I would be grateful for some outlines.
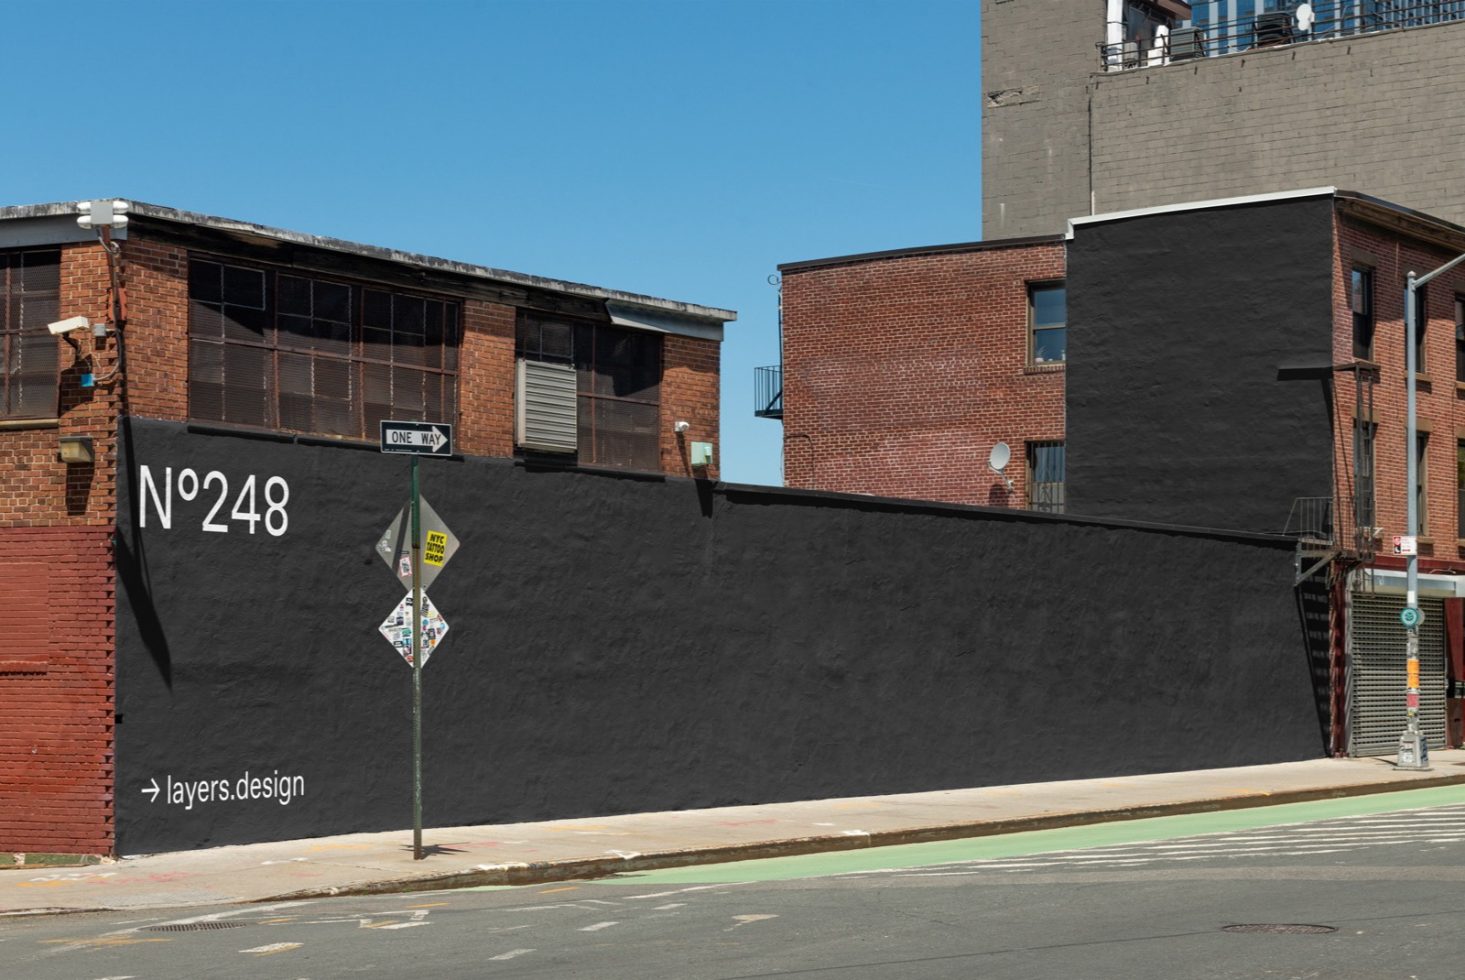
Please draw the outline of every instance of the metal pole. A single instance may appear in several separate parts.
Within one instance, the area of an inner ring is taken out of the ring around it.
[[[1406,559],[1406,607],[1403,619],[1406,630],[1406,728],[1400,739],[1397,763],[1399,768],[1429,770],[1427,742],[1420,731],[1418,722],[1419,694],[1418,626],[1423,617],[1418,610],[1418,571],[1417,542],[1419,527],[1417,476],[1418,460],[1416,398],[1416,348],[1417,290],[1442,274],[1465,262],[1465,253],[1421,277],[1410,271],[1407,276],[1404,314],[1406,342],[1406,454],[1407,534],[1415,540],[1415,552]]]
[[[1407,277],[1404,315],[1406,340],[1406,484],[1407,502],[1406,517],[1407,535],[1417,542],[1406,559],[1406,617],[1418,608],[1418,572],[1417,539],[1419,533],[1416,380],[1417,362],[1416,339],[1417,278],[1411,270]],[[1397,761],[1398,768],[1428,770],[1427,744],[1420,733],[1418,718],[1419,700],[1418,617],[1406,620],[1406,728],[1400,739]]]
[[[413,689],[413,860],[422,860],[424,856],[422,842],[422,704],[421,692],[422,658],[421,632],[423,616],[423,594],[421,584],[421,541],[419,463],[416,455],[411,458],[411,545],[412,571],[412,665]]]

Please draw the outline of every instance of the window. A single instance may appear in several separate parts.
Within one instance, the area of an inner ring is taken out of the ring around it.
[[[1465,440],[1457,441],[1457,537],[1465,540]]]
[[[279,271],[194,259],[189,265],[190,321],[189,401],[191,418],[359,438],[375,438],[383,418],[455,422],[459,339],[457,304],[368,286]]]
[[[1354,421],[1354,459],[1355,493],[1354,509],[1356,526],[1361,529],[1375,527],[1375,495],[1374,478],[1376,425]]]
[[[1457,382],[1465,382],[1465,297],[1456,294],[1454,301],[1455,341],[1457,372]]]
[[[1027,469],[1028,509],[1052,513],[1063,513],[1065,502],[1065,445],[1062,441],[1049,442],[1033,442],[1027,444]]]
[[[1414,489],[1415,503],[1418,519],[1418,534],[1425,537],[1428,533],[1428,513],[1426,488],[1428,484],[1427,449],[1428,445],[1428,433],[1418,433],[1416,437],[1416,480]]]
[[[1066,362],[1066,287],[1064,283],[1033,284],[1029,288],[1030,354],[1032,364],[1060,364]]]
[[[59,341],[47,329],[48,324],[59,319],[59,251],[27,251],[0,254],[0,418],[54,418],[58,413]]]
[[[1350,301],[1353,323],[1353,342],[1355,359],[1371,360],[1373,355],[1374,316],[1373,303],[1373,269],[1364,267],[1356,267],[1352,270],[1350,282]]]
[[[1415,367],[1415,374],[1426,374],[1428,370],[1425,339],[1428,323],[1428,286],[1420,286],[1415,291],[1415,313],[1414,322],[1415,343],[1414,347]]]
[[[653,472],[660,471],[660,383],[662,371],[662,339],[660,334],[618,328],[604,323],[525,315],[519,318],[516,340],[517,356],[523,359],[571,364],[576,368],[577,459],[580,464]]]

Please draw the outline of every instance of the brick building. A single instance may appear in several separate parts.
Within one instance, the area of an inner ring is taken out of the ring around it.
[[[784,473],[787,486],[998,506],[1032,506],[1061,511],[1062,495],[1032,479],[1035,472],[1062,471],[1064,346],[1062,342],[1064,242],[1055,237],[931,247],[782,264]],[[1014,448],[1018,464],[1009,468],[1012,486],[982,464],[999,440]],[[1029,310],[1035,300],[1040,305],[1038,343],[1034,347]]]
[[[1008,240],[847,257],[783,265],[785,470],[790,486],[1042,510],[1065,509],[1070,515],[1297,536],[1299,589],[1324,588],[1319,684],[1329,692],[1333,751],[1384,751],[1396,733],[1396,679],[1384,661],[1397,650],[1357,624],[1386,622],[1404,592],[1392,538],[1406,533],[1404,287],[1407,272],[1428,273],[1465,251],[1465,227],[1365,195],[1322,188],[1075,218],[1066,239]],[[1445,628],[1465,589],[1465,266],[1432,281],[1423,297],[1417,384],[1424,600],[1433,625],[1427,718],[1437,745],[1444,739],[1446,684],[1465,680],[1465,626]],[[1000,441],[1012,447],[1011,492],[988,465],[989,451]],[[1062,329],[1061,354],[1043,357],[1055,329]],[[1044,300],[1060,288],[1064,312],[1054,316]],[[1057,467],[1046,466],[1048,447],[1058,447]]]
[[[0,208],[0,601],[10,625],[0,661],[0,851],[109,852],[112,848],[116,601],[115,542],[120,422],[126,418],[172,420],[201,431],[252,432],[263,438],[371,444],[381,418],[453,422],[458,450],[467,455],[516,457],[532,465],[716,478],[716,464],[702,465],[718,439],[719,346],[729,311],[431,258],[142,204],[110,226],[99,202],[93,230],[79,227],[77,204]],[[268,508],[270,489],[247,487],[228,503],[251,528]],[[210,473],[191,492],[210,489]]]
[[[1071,216],[1325,185],[1356,187],[1454,222],[1465,223],[1465,187],[1440,175],[1452,173],[1465,135],[1465,114],[1458,107],[1465,82],[1465,9],[1461,4],[1382,0],[1311,0],[1315,19],[1304,32],[1293,17],[1298,1],[1263,5],[1255,0],[982,0],[983,238],[1059,233]],[[1112,7],[1121,8],[1116,46],[1105,46]],[[1427,90],[1430,124],[1422,127],[1414,118]],[[1155,27],[1169,28],[1169,39],[1157,44]]]

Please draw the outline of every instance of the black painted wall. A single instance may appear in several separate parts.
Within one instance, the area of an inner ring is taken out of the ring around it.
[[[1269,541],[1112,526],[1023,514],[665,480],[530,470],[503,459],[423,461],[424,494],[463,542],[431,593],[452,629],[424,670],[427,823],[447,825],[945,788],[1293,760],[1322,754],[1285,545]],[[179,424],[134,421],[127,436],[119,567],[117,834],[122,853],[410,826],[410,671],[376,629],[403,592],[372,547],[409,493],[406,461],[358,449],[191,433]],[[302,777],[305,793],[292,798],[169,803],[168,785],[227,780],[233,795],[245,773]],[[247,476],[289,482],[288,529],[278,538],[229,515]],[[182,468],[228,477],[223,533],[202,531],[219,484],[183,502],[176,487]],[[175,484],[168,530],[149,501],[147,528],[138,524],[137,466]]]
[[[1067,498],[1069,513],[1262,532],[1283,531],[1294,497],[1331,495],[1330,421],[1323,381],[1278,380],[1278,367],[1331,362],[1332,198],[1321,198],[1145,216],[1077,228],[1068,250],[1069,358],[1067,365]]]

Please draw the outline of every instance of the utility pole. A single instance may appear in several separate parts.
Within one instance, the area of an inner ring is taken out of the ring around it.
[[[1418,606],[1418,557],[1417,540],[1419,535],[1417,393],[1417,291],[1430,281],[1465,261],[1463,254],[1420,278],[1411,270],[1407,276],[1404,314],[1406,341],[1406,455],[1407,535],[1414,543],[1406,557],[1406,602],[1400,618],[1406,632],[1406,727],[1399,740],[1397,767],[1401,769],[1429,770],[1427,741],[1420,729],[1418,717],[1420,696],[1419,665],[1419,627],[1424,617]]]

